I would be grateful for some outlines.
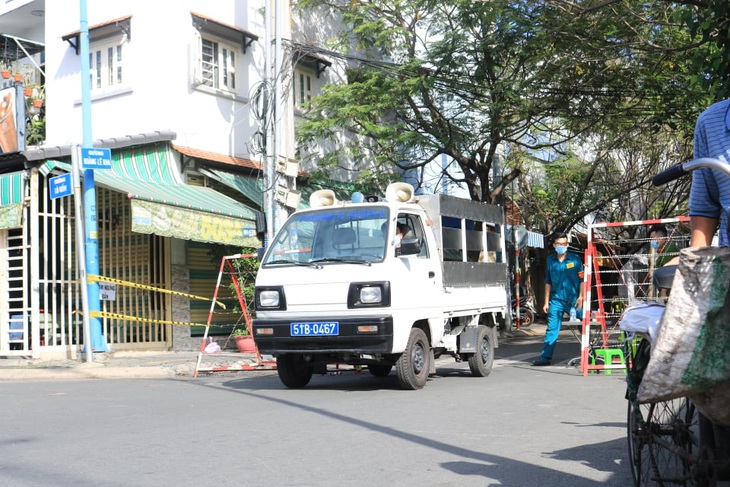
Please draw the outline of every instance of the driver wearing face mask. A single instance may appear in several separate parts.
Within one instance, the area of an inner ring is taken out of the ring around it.
[[[569,312],[572,307],[576,308],[579,317],[583,302],[583,265],[579,256],[567,252],[568,248],[568,239],[566,233],[561,232],[554,234],[553,241],[555,253],[548,256],[546,263],[545,292],[545,302],[542,310],[547,314],[547,328],[543,347],[540,357],[531,364],[535,366],[542,366],[551,365],[553,354],[561,327],[563,315]]]

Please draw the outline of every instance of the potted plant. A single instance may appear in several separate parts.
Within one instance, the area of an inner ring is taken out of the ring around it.
[[[31,112],[34,113],[44,105],[45,95],[45,91],[43,86],[31,86],[32,90],[30,96],[26,95],[26,100],[28,103],[28,108],[32,107]]]
[[[238,350],[243,353],[255,353],[256,350],[253,338],[249,333],[247,328],[245,326],[242,328],[235,328],[232,334],[235,340]]]

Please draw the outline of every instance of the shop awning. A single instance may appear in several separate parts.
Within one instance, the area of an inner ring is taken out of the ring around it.
[[[507,240],[516,244],[517,249],[521,250],[526,247],[539,248],[544,248],[544,236],[540,233],[527,230],[523,225],[507,225]]]
[[[226,171],[209,167],[200,168],[201,173],[218,181],[240,192],[249,199],[258,205],[259,209],[264,207],[264,182],[259,178],[234,174]],[[324,180],[326,181],[308,182],[297,181],[297,189],[301,194],[301,198],[298,209],[304,209],[309,208],[309,198],[313,192],[323,189],[330,189],[334,191],[338,200],[345,201],[349,201],[353,192],[357,191],[354,184],[350,183],[345,183],[332,180]]]
[[[15,173],[0,174],[0,229],[16,228],[22,226],[23,204],[25,196],[26,180],[25,171],[13,172]]]
[[[132,231],[203,242],[245,246],[260,246],[256,233],[257,211],[209,188],[188,185],[184,183],[168,145],[161,143],[138,148],[112,151],[112,168],[107,170],[95,170],[94,177],[98,186],[127,194],[132,201]],[[54,161],[48,161],[46,168],[51,162],[57,167],[63,167]]]
[[[264,186],[263,181],[259,178],[235,174],[211,168],[201,168],[200,172],[205,175],[222,183],[229,187],[238,191],[250,200],[256,204],[258,208],[263,208],[263,198]]]
[[[5,33],[0,33],[0,59],[7,61],[14,61],[28,57],[31,57],[36,54],[45,50],[44,44],[39,42],[26,39]]]
[[[544,248],[544,237],[542,234],[527,230],[527,246],[534,248]]]

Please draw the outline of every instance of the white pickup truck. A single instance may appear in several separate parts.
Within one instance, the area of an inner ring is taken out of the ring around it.
[[[358,192],[351,202],[338,202],[331,191],[317,192],[310,197],[311,209],[296,212],[285,222],[262,258],[256,280],[253,336],[260,352],[276,356],[278,376],[288,388],[305,388],[314,373],[326,373],[328,364],[364,365],[375,376],[387,376],[394,366],[402,389],[421,389],[435,371],[435,358],[448,353],[458,361],[467,360],[473,376],[490,375],[498,334],[496,325],[509,317],[504,215],[501,207],[443,195],[414,196],[412,186],[397,182],[388,187],[385,200],[366,202]]]

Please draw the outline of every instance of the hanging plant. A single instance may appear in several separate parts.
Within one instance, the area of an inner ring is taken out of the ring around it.
[[[32,103],[34,108],[41,108],[43,105],[43,100],[39,98],[35,98],[37,99],[33,99]]]
[[[23,74],[19,73],[21,72],[16,72],[13,76],[15,82],[22,82],[23,78]]]
[[[26,126],[26,143],[30,146],[37,146],[42,144],[45,139],[45,116],[39,113],[33,115],[30,117]]]
[[[33,94],[33,88],[29,87],[25,87],[23,91],[25,97],[31,97]]]
[[[9,79],[11,76],[11,71],[8,69],[3,69],[1,70],[0,71],[0,75],[1,75],[3,79]]]

